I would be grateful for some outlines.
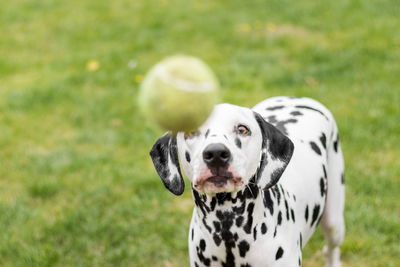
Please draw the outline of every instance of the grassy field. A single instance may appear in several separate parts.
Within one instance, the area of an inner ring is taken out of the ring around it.
[[[201,57],[211,65],[221,79],[223,101],[250,107],[266,97],[278,95],[307,96],[319,100],[333,111],[340,128],[347,169],[346,240],[343,246],[343,266],[400,266],[400,148],[400,4],[395,0],[286,1],[282,0],[259,1],[121,0],[110,1],[46,0],[15,0],[0,4],[0,266],[146,266],[179,267],[188,266],[187,233],[193,205],[188,187],[183,197],[175,197],[164,189],[152,166],[148,152],[152,144],[162,132],[154,128],[138,113],[136,99],[138,86],[145,72],[156,62],[169,54],[186,53]],[[305,249],[304,266],[322,266],[322,234],[318,232]]]

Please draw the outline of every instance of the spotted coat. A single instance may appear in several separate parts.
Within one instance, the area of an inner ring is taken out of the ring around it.
[[[344,222],[343,218],[344,198],[344,167],[337,126],[331,113],[321,104],[308,98],[275,97],[261,102],[252,109],[258,122],[265,120],[280,132],[262,131],[264,140],[263,146],[268,143],[268,149],[261,149],[261,162],[269,162],[264,165],[260,163],[257,169],[254,173],[238,192],[219,192],[215,194],[204,194],[193,188],[192,193],[195,204],[189,232],[189,246],[190,262],[192,267],[209,266],[237,267],[280,266],[300,266],[302,262],[302,249],[322,219],[322,227],[327,240],[325,253],[327,266],[340,266],[339,247],[344,237]],[[156,168],[168,189],[175,190],[167,185],[177,183],[181,180],[179,167],[167,180],[160,173],[161,165],[155,162]],[[284,164],[275,170],[268,172],[271,167],[271,163],[281,150],[289,151],[289,158],[280,158]],[[279,139],[270,139],[275,133],[289,138],[293,147],[282,148],[281,144],[274,148],[274,142]],[[186,163],[191,165],[192,155],[187,150],[178,152]],[[183,141],[177,142],[171,136],[168,140],[170,146],[182,146]],[[243,149],[241,138],[235,138],[234,143],[238,149]],[[178,156],[170,152],[169,159],[179,165]],[[205,138],[214,131],[211,127],[205,131]],[[267,175],[269,180],[264,183]]]

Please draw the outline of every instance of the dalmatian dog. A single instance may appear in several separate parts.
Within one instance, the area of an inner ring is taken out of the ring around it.
[[[184,181],[182,177],[181,168],[190,181],[195,204],[189,232],[189,251],[191,267],[209,266],[238,267],[282,266],[302,266],[302,249],[313,233],[320,221],[326,241],[324,250],[327,266],[335,267],[340,265],[340,245],[343,241],[345,229],[343,213],[344,207],[344,165],[337,126],[331,113],[321,104],[309,98],[275,97],[261,102],[251,109],[228,104],[217,105],[208,119],[196,132],[190,133],[164,134],[155,144],[150,152],[154,165],[166,188],[176,195],[182,194],[184,190]]]

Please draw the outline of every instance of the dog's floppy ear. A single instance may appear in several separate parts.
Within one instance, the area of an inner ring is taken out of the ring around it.
[[[158,174],[163,182],[164,186],[175,195],[181,195],[184,190],[184,180],[183,180],[178,159],[177,142],[176,136],[171,134],[172,133],[168,132],[159,138],[153,146],[150,152],[151,157],[156,170]]]
[[[262,135],[262,148],[260,164],[256,174],[256,180],[262,189],[266,189],[276,184],[287,166],[292,156],[294,148],[292,141],[275,127],[269,123],[265,121],[261,115],[255,112],[254,111],[254,116],[260,127]]]

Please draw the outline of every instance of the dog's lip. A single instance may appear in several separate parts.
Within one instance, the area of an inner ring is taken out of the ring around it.
[[[204,182],[209,182],[214,184],[215,186],[220,187],[224,186],[227,183],[228,179],[232,178],[233,177],[223,176],[212,176],[204,180]]]
[[[212,175],[205,177],[196,183],[194,185],[194,189],[198,191],[203,194],[213,194],[223,192],[230,192],[237,191],[243,184],[242,177],[223,173],[225,174],[220,174]]]
[[[213,175],[208,177],[203,180],[202,180],[201,184],[202,186],[206,186],[207,184],[211,184],[217,187],[221,188],[225,186],[229,183],[234,183],[232,184],[237,185],[241,180],[241,178],[228,174],[224,174],[220,175]]]

